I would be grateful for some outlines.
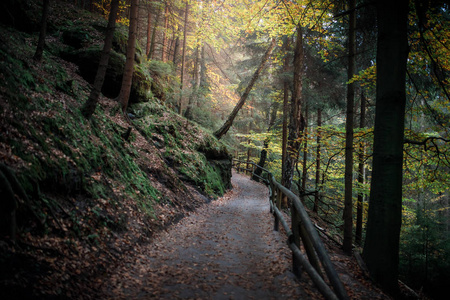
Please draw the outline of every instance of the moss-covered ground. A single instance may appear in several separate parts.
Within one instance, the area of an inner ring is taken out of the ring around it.
[[[27,298],[74,298],[79,292],[95,299],[95,292],[107,272],[138,243],[149,242],[154,232],[178,220],[197,207],[224,193],[230,184],[214,160],[230,160],[225,147],[204,130],[173,112],[152,96],[150,78],[149,63],[144,62],[135,69],[142,69],[139,97],[148,97],[147,102],[130,106],[131,118],[125,117],[114,100],[102,96],[92,120],[87,120],[80,114],[80,108],[89,95],[91,85],[80,75],[78,66],[62,59],[60,54],[67,52],[67,47],[88,48],[93,46],[101,35],[96,30],[105,22],[85,13],[79,14],[72,8],[64,7],[65,13],[59,20],[56,13],[52,15],[43,61],[39,63],[32,59],[37,41],[37,34],[25,33],[0,24],[0,160],[15,173],[29,200],[18,199],[17,218],[17,243],[13,245],[6,229],[1,227],[0,246],[0,298],[13,296]],[[126,140],[123,135],[130,127],[132,135]]]

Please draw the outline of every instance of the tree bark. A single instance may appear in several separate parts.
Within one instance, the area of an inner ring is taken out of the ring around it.
[[[176,37],[174,48],[173,55],[173,59],[174,71],[176,74],[177,70],[177,61],[176,63],[178,56],[179,49],[178,51],[179,45],[179,37]]]
[[[157,8],[157,13],[153,29],[151,38],[150,49],[149,53],[147,54],[147,58],[148,60],[153,59],[154,51],[155,53],[156,39],[156,31],[161,13],[162,9],[161,8]]]
[[[184,81],[185,73],[186,55],[186,51],[187,31],[188,16],[189,8],[189,3],[190,2],[186,1],[185,15],[184,26],[183,47],[182,52],[182,63],[180,79],[181,84],[180,89],[180,95],[178,112],[180,115],[182,114],[183,98]]]
[[[228,118],[219,130],[218,129],[214,134],[218,140],[219,139],[228,132],[232,125],[235,118],[247,99],[254,85],[270,56],[275,45],[276,40],[272,39],[271,43],[266,51],[262,60],[259,66],[253,75],[246,89],[238,102],[231,113]]]
[[[121,89],[119,94],[118,99],[121,105],[122,111],[125,112],[127,108],[131,89],[133,73],[134,73],[134,61],[136,45],[136,33],[138,17],[138,10],[139,0],[131,0],[130,17],[129,34],[127,46],[126,59],[123,76]]]
[[[364,194],[360,192],[357,199],[357,216],[356,221],[355,242],[357,245],[361,245],[362,237],[363,210]],[[365,148],[364,143],[361,142],[359,147],[358,162],[359,160],[358,171],[358,181],[361,187],[365,182],[365,167],[364,160]],[[365,122],[366,100],[363,92],[361,92],[360,120],[359,128],[365,128]]]
[[[40,31],[38,43],[35,54],[34,53],[33,59],[39,63],[42,59],[43,52],[45,45],[45,40],[46,34],[47,22],[49,11],[49,6],[50,0],[44,0],[43,3],[42,15],[41,20]]]
[[[167,35],[166,33],[168,29],[168,6],[167,1],[165,5],[164,18],[164,29],[163,33],[162,52],[161,59],[163,62],[167,62]]]
[[[304,128],[304,121],[301,114],[302,102],[302,80],[304,70],[303,47],[303,42],[302,29],[299,24],[297,27],[297,35],[295,44],[293,68],[294,68],[293,91],[291,99],[291,105],[290,110],[291,110],[289,126],[289,133],[287,147],[286,167],[284,175],[285,180],[284,185],[286,188],[290,189],[294,173],[295,165],[297,163],[298,159],[300,145],[300,141],[299,137]]]
[[[101,55],[98,68],[94,82],[93,88],[91,90],[90,95],[88,99],[82,108],[82,113],[85,117],[89,119],[95,111],[104,81],[105,75],[107,70],[110,53],[112,46],[114,33],[115,29],[115,25],[119,9],[119,0],[111,0],[111,8],[108,20],[108,23],[105,36],[104,46]]]
[[[352,251],[353,221],[352,215],[353,201],[352,202],[353,194],[353,132],[354,122],[353,118],[354,110],[354,83],[347,84],[347,101],[346,124],[345,169],[345,179],[344,208],[343,214],[344,224],[344,228],[343,249],[346,254],[351,255]],[[349,81],[352,78],[355,72],[355,51],[356,47],[355,40],[356,12],[355,13],[356,0],[349,0],[348,3],[350,12],[349,17],[348,55],[348,62],[347,77]]]
[[[289,41],[289,37],[285,36],[283,42],[283,48],[285,56],[283,64],[283,113],[282,150],[282,173],[281,184],[285,185],[286,180],[285,176],[286,172],[287,145],[288,127],[289,93],[289,83],[286,76],[289,70],[290,55],[289,54],[290,46]]]
[[[147,24],[147,31],[146,50],[146,55],[149,59],[150,50],[150,46],[152,37],[151,23],[152,19],[151,10],[152,2],[149,2],[147,6],[148,13]]]
[[[315,197],[313,209],[313,212],[318,212],[318,209],[320,197],[319,189],[320,179],[321,155],[321,137],[322,115],[322,110],[320,107],[317,112],[317,137],[316,141],[317,145],[316,152],[316,165],[315,186],[315,190],[316,190],[314,195]]]
[[[395,295],[398,291],[399,235],[400,235],[402,202],[402,172],[405,110],[406,96],[405,89],[406,65],[408,53],[407,30],[408,0],[395,1],[383,0],[377,0],[378,33],[377,50],[376,109],[375,114],[373,166],[366,237],[364,247],[364,258],[370,273],[374,280],[387,290]]]
[[[196,100],[199,96],[198,92],[200,87],[201,68],[200,57],[200,46],[196,46],[194,65],[193,76],[194,82],[191,94],[190,94],[188,102],[188,105],[184,114],[186,118],[191,119],[192,119],[192,110]]]
[[[307,160],[308,134],[308,125],[309,111],[307,103],[305,106],[305,125],[303,137],[303,162],[302,169],[301,192],[304,193],[306,192],[307,170]],[[304,196],[299,197],[302,201],[304,204]]]

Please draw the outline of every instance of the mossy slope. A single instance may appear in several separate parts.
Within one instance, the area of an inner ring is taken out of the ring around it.
[[[48,46],[42,63],[36,63],[32,59],[38,36],[0,25],[0,160],[14,171],[30,199],[30,203],[18,202],[17,221],[19,232],[18,245],[12,246],[8,241],[7,230],[0,229],[0,298],[21,295],[26,298],[39,298],[52,297],[71,298],[78,293],[89,294],[94,298],[99,283],[94,279],[103,277],[127,251],[133,251],[133,244],[148,242],[153,232],[177,220],[200,205],[224,193],[230,186],[230,157],[224,146],[199,127],[180,117],[151,97],[149,102],[131,107],[136,117],[130,122],[120,113],[116,101],[103,97],[91,121],[84,119],[80,113],[80,107],[88,96],[91,87],[77,72],[78,68],[60,57],[70,46],[81,54],[83,49],[93,49],[89,43],[96,40],[97,33],[90,34],[87,40],[71,46],[63,43],[68,40],[66,35],[57,33],[65,28],[71,14],[66,14],[63,21],[52,16],[53,32],[47,39]],[[151,85],[148,73],[140,79],[144,92],[138,97],[146,97]],[[130,138],[126,141],[123,136],[130,126],[132,130]],[[135,69],[149,72],[144,62]]]

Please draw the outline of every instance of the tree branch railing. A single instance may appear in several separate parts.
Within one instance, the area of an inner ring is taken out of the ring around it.
[[[277,182],[271,172],[250,161],[244,161],[233,159],[233,167],[239,172],[243,172],[248,175],[255,176],[261,179],[269,187],[269,195],[270,211],[274,216],[274,230],[278,232],[280,222],[288,237],[288,244],[293,254],[293,269],[297,276],[301,276],[301,270],[306,271],[318,289],[326,299],[340,300],[349,299],[346,291],[337,273],[334,268],[322,242],[302,203],[297,195]],[[291,202],[291,228],[281,212],[281,203],[284,196]],[[333,289],[326,283],[320,266],[321,264]],[[307,259],[300,249],[300,240],[302,241],[307,255]],[[254,172],[258,168],[262,170],[265,176],[259,176]]]

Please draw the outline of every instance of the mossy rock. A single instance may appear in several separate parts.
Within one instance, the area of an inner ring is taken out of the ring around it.
[[[94,82],[99,62],[102,48],[101,50],[98,46],[85,49],[73,50],[67,50],[62,53],[63,58],[78,65],[80,74],[85,80],[92,84]],[[106,97],[115,98],[118,96],[122,82],[123,72],[126,59],[124,55],[112,50],[111,49],[108,67],[105,77],[105,80],[102,88],[102,92]],[[135,68],[132,87],[130,95],[130,103],[136,103],[148,101],[153,95],[151,91],[151,82],[152,80],[149,74],[142,66],[137,64]]]

